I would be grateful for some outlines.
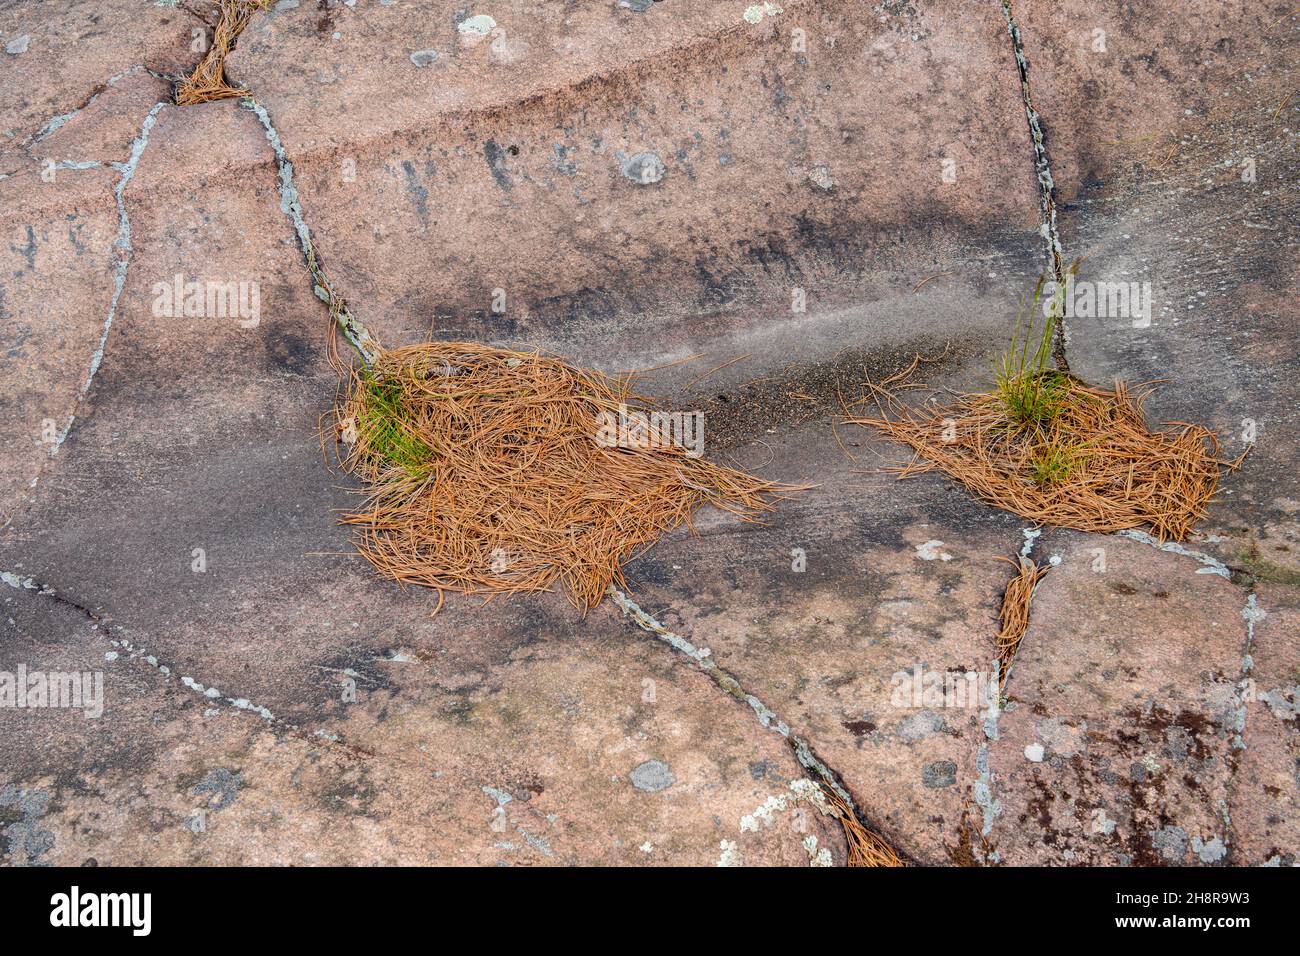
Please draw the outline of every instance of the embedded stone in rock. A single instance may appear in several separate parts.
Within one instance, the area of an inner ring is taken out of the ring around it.
[[[423,68],[432,64],[440,57],[436,50],[420,50],[410,54],[409,59],[415,66]]]
[[[624,177],[640,185],[649,185],[659,182],[665,174],[664,164],[657,154],[648,152],[642,152],[633,155],[621,163],[621,170]]]
[[[820,165],[813,168],[808,174],[808,179],[815,185],[824,190],[828,191],[834,188],[834,180],[828,168],[824,166]]]
[[[674,783],[674,778],[668,766],[660,761],[656,760],[649,760],[635,767],[630,775],[631,782],[636,788],[646,792],[653,793],[666,789]]]

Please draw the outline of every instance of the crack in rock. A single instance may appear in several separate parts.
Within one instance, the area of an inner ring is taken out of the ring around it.
[[[313,292],[329,307],[331,315],[342,332],[367,365],[373,364],[379,350],[379,345],[362,323],[351,312],[345,300],[336,293],[324,270],[324,266],[316,250],[300,204],[292,164],[288,159],[283,143],[267,111],[250,96],[241,99],[242,105],[257,116],[263,127],[276,159],[279,177],[280,209],[291,220],[313,282]]]
[[[1195,573],[1216,575],[1232,581],[1231,570],[1222,562],[1207,553],[1191,550],[1176,542],[1161,542],[1150,534],[1136,529],[1127,529],[1118,532],[1119,536],[1142,543],[1161,551],[1192,558],[1200,563],[1203,567]]]
[[[145,647],[136,645],[124,637],[112,637],[110,633],[112,625],[90,609],[60,594],[54,589],[9,571],[0,571],[0,582],[18,590],[31,590],[78,612],[90,622],[94,631],[101,633],[113,649],[105,654],[105,660],[111,662],[123,659],[142,662],[151,667],[168,680],[176,680],[183,686],[213,703],[222,703],[231,708],[252,713],[270,724],[296,729],[275,715],[267,708],[254,703],[247,698],[227,696],[215,687],[208,686],[188,676],[176,674],[174,668],[162,662]]]
[[[114,270],[114,288],[97,347],[92,355],[88,372],[66,423],[51,445],[49,457],[55,457],[76,422],[78,410],[90,391],[103,359],[104,353],[127,277],[133,254],[131,226],[125,200],[125,191],[134,176],[139,161],[149,141],[150,133],[165,102],[155,104],[144,118],[139,135],[134,139],[126,162],[110,162],[110,166],[121,174],[113,190],[119,215],[119,229],[112,246],[116,260]]]
[[[134,65],[110,77],[80,105],[65,113],[52,117],[24,142],[24,147],[40,142],[51,135],[82,112],[92,106],[104,92],[111,88],[121,80],[141,70],[141,65]]]
[[[1253,651],[1255,636],[1255,624],[1266,617],[1266,612],[1258,607],[1256,595],[1251,592],[1240,615],[1246,624],[1246,636],[1243,648],[1240,675],[1236,688],[1235,707],[1232,716],[1232,729],[1234,733],[1231,746],[1235,749],[1245,750],[1247,746],[1243,738],[1247,717],[1247,704],[1251,697],[1253,682],[1252,675],[1254,666]]]
[[[1021,30],[1013,15],[1010,0],[1001,0],[1018,70],[1022,98],[1033,147],[1035,170],[1040,192],[1040,234],[1044,242],[1046,255],[1054,280],[1058,285],[1064,283],[1066,278],[1063,262],[1063,252],[1058,230],[1057,211],[1054,195],[1055,185],[1045,144],[1045,136],[1040,115],[1033,106],[1029,62],[1024,50]],[[1069,341],[1069,330],[1063,316],[1059,320],[1053,346],[1053,356],[1059,369],[1070,371],[1065,351]]]
[[[879,829],[871,825],[840,780],[840,775],[818,758],[807,741],[793,733],[789,725],[759,699],[745,690],[738,680],[718,665],[712,658],[709,648],[698,648],[687,639],[671,631],[614,586],[610,585],[608,592],[626,616],[639,626],[688,658],[729,695],[749,705],[764,728],[775,731],[787,740],[801,766],[817,775],[823,783],[834,791],[863,825],[877,833]]]

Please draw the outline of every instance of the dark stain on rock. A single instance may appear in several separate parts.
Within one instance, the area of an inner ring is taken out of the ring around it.
[[[945,343],[922,337],[896,347],[847,349],[829,361],[813,363],[793,362],[775,374],[763,376],[698,404],[708,422],[710,447],[726,451],[751,441],[773,427],[801,425],[810,421],[824,419],[827,413],[840,408],[840,399],[858,395],[866,382],[880,380],[909,364],[916,353],[935,354],[943,351]],[[851,427],[841,433],[840,438],[848,444],[858,439]],[[683,393],[678,399],[690,401],[690,393]]]
[[[273,325],[266,341],[268,362],[272,370],[299,376],[305,376],[318,357],[318,349],[299,334],[281,325]]]
[[[363,764],[353,764],[342,770],[340,774],[318,793],[318,800],[321,806],[329,810],[338,810],[353,816],[374,818],[373,807],[377,794],[377,790],[370,781],[368,772]]]
[[[514,187],[505,164],[508,153],[504,150],[492,139],[488,139],[484,144],[484,156],[490,172],[498,187],[505,191],[509,191]]]
[[[35,257],[37,246],[33,225],[26,225],[26,237],[27,241],[24,246],[18,247],[11,244],[11,248],[15,251],[20,251],[28,263],[28,271],[35,271]]]
[[[409,161],[403,161],[402,166],[405,177],[405,188],[414,201],[417,215],[426,230],[429,224],[428,199],[428,189],[419,182],[413,163]]]
[[[957,765],[948,759],[934,762],[923,767],[921,776],[923,785],[931,789],[939,789],[954,785],[956,781]]]

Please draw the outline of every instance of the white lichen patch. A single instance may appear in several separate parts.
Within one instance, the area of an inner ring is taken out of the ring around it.
[[[834,817],[835,813],[821,788],[809,778],[801,778],[788,783],[788,792],[769,796],[764,802],[751,813],[740,817],[740,831],[756,833],[772,827],[776,822],[778,815],[799,805],[810,805],[823,815]],[[807,835],[802,842],[809,854],[811,866],[833,866],[833,859],[829,851],[823,847],[819,848],[816,835]]]
[[[820,812],[825,815],[834,816],[834,812],[826,798],[824,791],[815,782],[808,778],[800,778],[789,783],[789,788],[797,801],[811,804]]]
[[[765,17],[771,18],[783,12],[783,8],[779,4],[770,2],[748,6],[742,15],[745,22],[756,25],[762,22]]]
[[[937,559],[946,562],[952,560],[952,555],[946,552],[940,550],[944,544],[942,540],[931,539],[916,546],[916,555],[920,560],[931,561]]]
[[[783,795],[771,796],[751,814],[744,815],[740,821],[740,832],[759,832],[761,822],[763,827],[770,828],[775,821],[776,814],[785,810],[788,805],[787,798]]]
[[[817,837],[809,834],[803,841],[803,845],[810,857],[810,866],[828,868],[833,866],[833,859],[828,849],[819,847]]]
[[[22,578],[10,572],[0,572],[0,581],[15,589],[27,589],[34,590],[38,587],[31,578]]]
[[[477,14],[460,21],[457,25],[457,30],[465,41],[472,43],[476,43],[490,34],[497,26],[495,19],[489,15],[483,14]]]
[[[737,867],[743,865],[742,860],[735,842],[723,839],[720,843],[721,852],[718,860],[715,866],[722,867]]]
[[[808,178],[810,182],[822,189],[828,191],[834,188],[835,184],[830,172],[829,168],[823,165],[817,165],[808,174]]]

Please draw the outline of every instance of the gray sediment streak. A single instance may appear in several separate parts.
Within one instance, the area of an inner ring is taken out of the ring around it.
[[[746,691],[737,679],[718,665],[707,648],[700,648],[682,636],[670,630],[645,611],[625,594],[611,585],[608,592],[626,616],[643,629],[649,632],[687,658],[708,675],[722,690],[751,708],[762,726],[781,735],[792,749],[799,764],[814,774],[840,797],[864,826],[878,834],[880,830],[868,820],[845,787],[841,784],[839,775],[817,756],[808,742],[793,732],[788,724],[758,698]]]
[[[277,162],[281,211],[290,218],[313,282],[313,292],[329,307],[330,313],[340,330],[367,365],[372,364],[380,347],[362,323],[351,313],[345,300],[335,292],[313,243],[310,230],[304,218],[294,178],[294,168],[288,158],[281,139],[267,111],[251,97],[244,97],[241,104],[257,116],[263,127]]]
[[[1055,185],[1046,148],[1041,116],[1033,106],[1029,61],[1024,51],[1021,30],[1012,12],[1010,0],[1001,0],[1019,76],[1022,97],[1033,148],[1035,170],[1040,192],[1040,233],[1044,241],[1046,258],[1052,278],[1059,284],[1065,281],[1063,253],[1058,231],[1057,210],[1054,195]],[[1064,347],[1068,344],[1068,331],[1063,317],[1058,323],[1053,352],[1058,368],[1069,371]]]
[[[89,393],[101,363],[127,277],[133,253],[131,226],[125,199],[125,191],[134,176],[139,161],[147,145],[158,115],[166,103],[160,102],[153,106],[143,121],[139,135],[133,140],[128,158],[125,162],[111,162],[110,166],[121,174],[114,188],[114,194],[119,215],[119,229],[112,247],[114,255],[114,285],[107,314],[97,346],[91,358],[88,372],[66,423],[51,446],[49,454],[52,458],[57,455],[64,441],[74,425],[80,405]]]

